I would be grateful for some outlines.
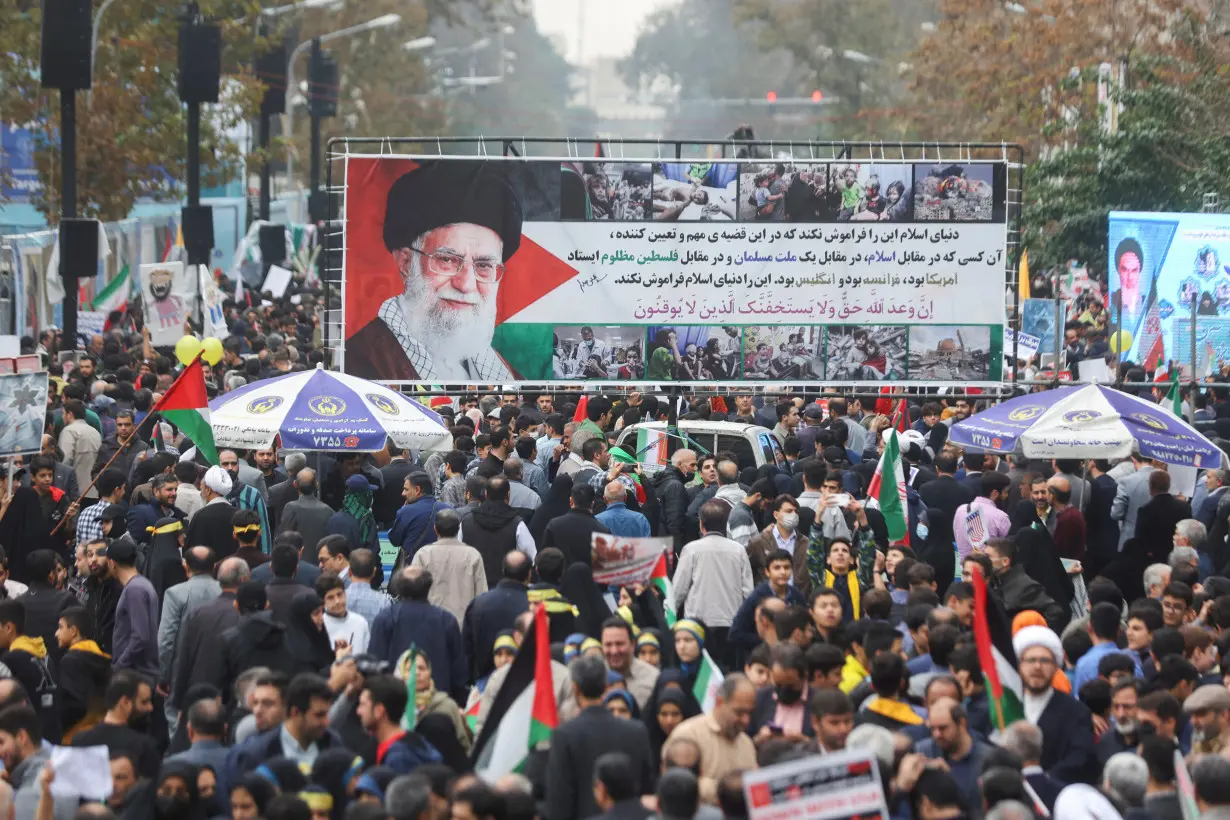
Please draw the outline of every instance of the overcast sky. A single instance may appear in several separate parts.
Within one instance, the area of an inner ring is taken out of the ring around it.
[[[679,0],[534,0],[534,13],[539,28],[544,34],[561,36],[567,45],[566,57],[572,62],[578,62],[578,30],[583,6],[584,29],[581,38],[580,62],[588,62],[596,57],[611,56],[623,56],[631,52],[638,33],[646,17],[659,8],[676,4]]]

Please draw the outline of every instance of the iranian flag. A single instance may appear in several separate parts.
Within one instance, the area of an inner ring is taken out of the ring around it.
[[[1182,419],[1182,401],[1180,391],[1178,367],[1172,369],[1170,388],[1163,402],[1163,407],[1177,417]]]
[[[95,311],[110,313],[117,310],[126,311],[132,283],[130,267],[125,264],[112,280],[100,291],[96,294],[91,308]]]
[[[987,690],[990,715],[994,726],[999,730],[1024,717],[1022,683],[1017,668],[1017,660],[1012,645],[1011,633],[1005,615],[989,598],[985,580],[979,568],[975,566],[972,578],[974,590],[974,635],[980,663]]]
[[[210,414],[201,360],[199,355],[180,375],[151,412],[158,412],[191,439],[201,454],[212,464],[217,464],[219,460],[210,422]]]
[[[707,651],[702,650],[701,665],[692,692],[696,700],[701,706],[703,712],[707,714],[711,713],[715,707],[717,691],[725,677],[712,659]]]
[[[650,577],[650,582],[659,592],[663,597],[663,608],[668,629],[672,629],[678,619],[674,608],[674,595],[673,586],[668,576],[667,557],[664,551],[654,568]]]
[[[875,499],[879,509],[885,518],[890,544],[907,544],[908,536],[907,493],[898,433],[894,429],[889,436],[867,492],[868,497]]]
[[[523,773],[530,754],[542,743],[548,740],[559,723],[552,670],[548,618],[545,606],[540,604],[534,610],[534,627],[523,643],[493,704],[482,731],[476,741],[473,754],[475,771],[486,780],[493,781],[508,773]]]

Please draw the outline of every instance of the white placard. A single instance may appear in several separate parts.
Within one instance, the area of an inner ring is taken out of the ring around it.
[[[269,292],[276,298],[281,298],[289,285],[292,277],[292,271],[277,265],[272,265],[269,270],[264,283],[261,289],[262,293]]]

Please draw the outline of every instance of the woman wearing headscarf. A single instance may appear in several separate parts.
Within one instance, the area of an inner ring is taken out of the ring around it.
[[[682,671],[678,669],[663,669],[642,713],[642,719],[646,724],[655,758],[655,771],[662,747],[673,728],[685,719],[701,714],[701,708],[689,689],[685,689],[686,679]]]
[[[416,665],[415,678],[416,689],[414,706],[419,722],[429,715],[442,715],[453,725],[456,741],[468,755],[471,744],[471,739],[460,709],[448,694],[435,689],[430,662],[425,652],[418,652],[413,657]],[[396,671],[397,677],[406,681],[409,676],[408,664],[412,653],[408,650],[399,661]]]
[[[705,628],[700,622],[692,619],[681,619],[676,623],[673,631],[676,666],[685,676],[687,690],[692,692],[702,667],[705,636]]]
[[[162,764],[154,793],[154,817],[167,820],[205,820],[207,816],[205,806],[200,799],[198,789],[198,767],[189,763],[166,760]]]
[[[551,485],[546,497],[534,513],[528,526],[531,535],[537,544],[543,543],[543,537],[548,523],[552,520],[568,513],[570,508],[570,497],[573,485],[573,481],[571,475],[559,475]]]
[[[355,787],[355,803],[373,803],[383,806],[387,789],[391,782],[398,776],[395,770],[387,766],[374,766],[369,768],[359,777]]]
[[[576,629],[593,638],[599,638],[601,634],[601,624],[612,613],[594,579],[591,565],[577,562],[566,569],[560,584],[560,592],[571,602],[578,612],[575,621]]]
[[[306,777],[298,763],[288,757],[277,757],[269,760],[252,771],[268,781],[281,793],[296,793],[304,788],[307,783]]]
[[[292,601],[286,632],[287,648],[296,665],[295,673],[308,672],[319,674],[333,663],[335,656],[323,624],[323,601],[314,591],[306,590],[297,594]]]
[[[322,788],[332,797],[332,806],[330,814],[332,820],[341,820],[350,801],[354,794],[357,782],[364,768],[364,760],[348,749],[340,748],[329,748],[321,751],[313,762],[309,780],[314,785]]]
[[[637,636],[636,645],[636,657],[656,668],[662,668],[662,648],[660,635],[656,629],[645,629]]]
[[[277,795],[277,788],[270,780],[254,772],[250,772],[241,776],[239,782],[232,786],[229,795],[229,808],[231,820],[259,820],[269,803]]]
[[[641,713],[635,699],[626,688],[614,688],[608,690],[605,694],[602,702],[605,709],[611,714],[622,719],[631,720],[641,720]]]
[[[158,519],[152,532],[145,574],[153,586],[161,608],[166,589],[188,580],[183,567],[182,548],[184,544],[185,532],[182,520],[168,517]]]
[[[341,509],[332,515],[325,524],[325,535],[339,534],[346,537],[352,549],[367,548],[379,555],[378,528],[372,509],[374,485],[370,484],[363,473],[357,473],[346,479]]]

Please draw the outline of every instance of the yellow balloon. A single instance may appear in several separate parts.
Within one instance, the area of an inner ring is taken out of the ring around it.
[[[1121,330],[1112,334],[1109,340],[1109,346],[1112,352],[1117,354],[1130,349],[1134,340],[1132,335],[1129,331]]]
[[[202,351],[202,342],[194,336],[186,335],[179,340],[175,346],[175,353],[177,358],[182,364],[186,366],[192,363]]]
[[[223,354],[223,345],[221,341],[215,337],[208,337],[202,341],[203,358],[205,362],[212,366],[216,365],[222,360]]]

